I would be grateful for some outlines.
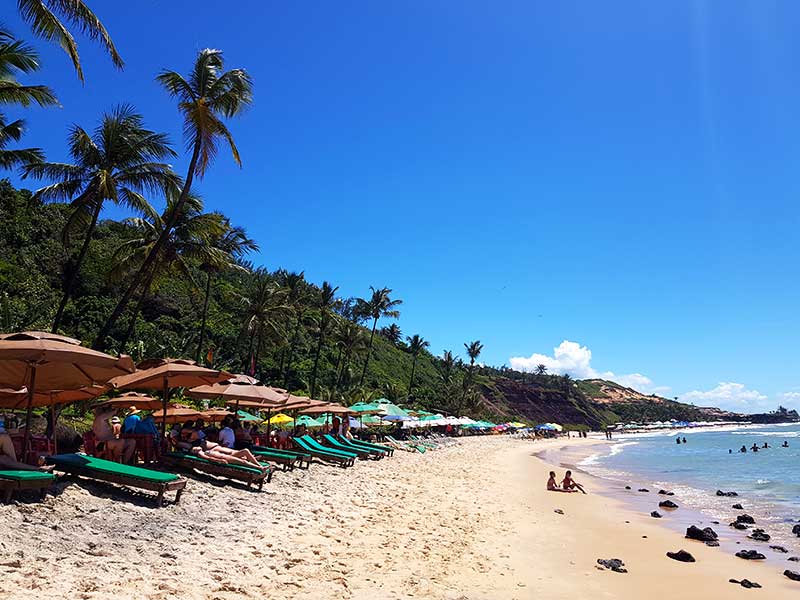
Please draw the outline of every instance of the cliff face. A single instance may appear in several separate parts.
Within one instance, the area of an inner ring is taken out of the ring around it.
[[[481,389],[484,403],[492,411],[509,418],[520,417],[535,423],[554,422],[565,425],[585,425],[598,430],[609,417],[597,408],[575,389],[569,392],[499,378],[489,384],[483,385]]]

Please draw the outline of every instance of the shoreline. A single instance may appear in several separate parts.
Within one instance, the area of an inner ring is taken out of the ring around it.
[[[159,509],[119,488],[82,482],[59,484],[57,494],[41,504],[24,502],[0,508],[0,525],[6,533],[0,541],[0,599],[60,598],[136,600],[298,598],[477,600],[520,600],[598,597],[625,600],[642,598],[743,598],[754,592],[728,582],[731,577],[759,582],[772,599],[795,597],[800,587],[771,565],[757,564],[687,539],[602,492],[602,485],[591,479],[589,495],[546,492],[545,485],[550,464],[534,455],[549,447],[596,445],[594,440],[528,442],[499,435],[461,439],[456,445],[423,454],[395,453],[394,458],[359,463],[349,470],[314,464],[309,471],[278,473],[261,494],[193,476],[180,504]],[[622,558],[629,572],[622,574],[596,568],[597,559]],[[691,564],[672,561],[665,552],[686,549],[698,559]],[[800,569],[788,561],[785,568]]]

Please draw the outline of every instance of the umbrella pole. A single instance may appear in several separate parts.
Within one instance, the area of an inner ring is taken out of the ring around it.
[[[27,462],[27,458],[30,450],[30,428],[32,412],[32,405],[35,389],[36,367],[30,364],[31,374],[28,389],[28,395],[26,411],[26,422],[23,443],[23,455],[22,462]]]
[[[168,378],[164,376],[163,385],[162,400],[163,416],[161,428],[162,440],[162,444],[166,438],[166,430],[167,408],[169,388],[168,385]]]
[[[59,414],[60,414],[60,406],[61,405],[57,404],[51,407],[52,433],[53,448],[54,454],[58,454],[57,437],[56,427]]]
[[[271,414],[271,410],[267,410],[267,447],[271,447]]]

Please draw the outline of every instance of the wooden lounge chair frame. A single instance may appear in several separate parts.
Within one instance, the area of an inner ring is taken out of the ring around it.
[[[27,479],[20,480],[7,478],[0,476],[0,490],[3,494],[3,500],[6,504],[10,502],[15,492],[30,490],[39,490],[40,496],[40,500],[44,499],[48,490],[55,481],[55,478]]]
[[[58,464],[56,469],[69,475],[80,476],[89,479],[122,485],[128,487],[148,490],[157,492],[156,501],[156,508],[163,507],[165,492],[176,491],[174,503],[178,505],[183,491],[187,484],[187,479],[181,478],[166,482],[157,482],[122,474],[101,472],[95,469],[69,464]]]
[[[181,456],[176,456],[175,453],[169,453],[161,456],[160,462],[165,465],[171,467],[197,471],[230,479],[244,482],[249,489],[256,483],[260,492],[263,488],[264,482],[270,483],[273,472],[272,468],[265,473],[256,473],[255,469],[249,470],[239,469],[230,465],[208,461],[198,460]]]

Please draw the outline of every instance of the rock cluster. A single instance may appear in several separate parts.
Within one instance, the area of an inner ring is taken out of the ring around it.
[[[674,502],[670,500],[666,500],[666,501],[659,502],[659,507],[673,509],[677,509],[678,505],[674,503]]]
[[[734,497],[738,496],[738,493],[733,491],[724,492],[720,490],[716,490],[716,495],[722,497]]]
[[[786,577],[795,581],[800,581],[800,573],[786,569],[783,573]]]
[[[625,569],[623,561],[619,559],[614,558],[610,559],[597,559],[597,564],[615,572],[622,573],[627,573],[627,569]]]
[[[753,540],[758,541],[766,542],[770,540],[771,536],[762,529],[754,529],[748,537]]]
[[[729,582],[732,583],[737,584],[749,589],[754,588],[761,588],[762,586],[756,582],[752,582],[747,579],[743,579],[739,581],[735,579],[729,579]]]
[[[651,517],[656,518],[660,518],[663,516],[657,511],[652,511],[650,514]]]
[[[743,559],[750,560],[762,560],[766,558],[765,555],[760,553],[755,550],[743,550],[736,552],[736,556]]]
[[[689,562],[691,563],[696,562],[695,558],[688,552],[684,550],[680,550],[676,552],[667,552],[666,555],[670,558],[677,561],[684,562]]]
[[[685,538],[703,542],[709,545],[715,546],[719,545],[717,533],[709,527],[702,529],[693,525],[687,529]]]

